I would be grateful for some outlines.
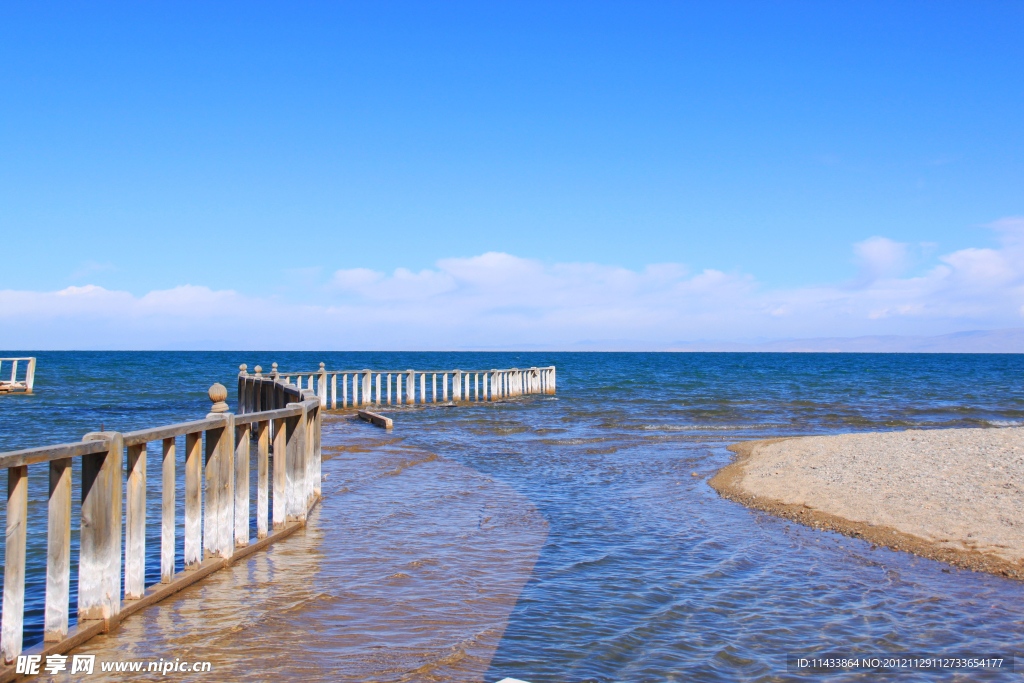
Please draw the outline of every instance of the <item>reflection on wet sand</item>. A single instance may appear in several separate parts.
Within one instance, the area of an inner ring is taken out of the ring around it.
[[[468,467],[403,445],[400,439],[343,418],[325,422],[324,499],[303,531],[125,621],[115,633],[93,639],[74,654],[96,654],[98,671],[89,680],[123,680],[126,674],[100,674],[98,665],[103,661],[171,659],[212,662],[213,674],[173,674],[177,680],[240,680],[423,681],[482,681],[518,596],[530,573],[547,533],[547,524],[525,497]],[[163,675],[131,674],[131,680],[167,680]]]

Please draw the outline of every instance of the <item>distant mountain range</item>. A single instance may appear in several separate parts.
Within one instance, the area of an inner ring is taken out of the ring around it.
[[[748,343],[705,340],[664,344],[632,340],[592,340],[582,341],[562,350],[710,352],[833,352],[914,353],[1024,353],[1024,327],[1011,329],[966,331],[936,336],[917,336],[883,335],[852,337],[830,337],[778,340]]]
[[[910,336],[888,335],[853,337],[833,337],[780,340],[749,344],[721,342],[685,342],[672,345],[665,350],[678,351],[750,351],[773,352],[870,352],[891,353],[895,352],[914,353],[1024,353],[1024,328],[968,331],[936,336]]]

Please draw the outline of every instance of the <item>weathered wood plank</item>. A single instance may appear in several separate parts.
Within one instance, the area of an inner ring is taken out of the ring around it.
[[[125,562],[124,595],[125,599],[139,599],[145,591],[145,541],[147,448],[145,444],[127,447],[127,517],[125,547]]]
[[[205,419],[201,420],[181,423],[166,426],[128,432],[123,435],[126,446],[132,446],[174,437],[183,436],[195,432],[200,432],[219,425],[219,419]]]
[[[268,537],[268,510],[269,494],[268,487],[269,439],[270,425],[269,421],[257,422],[257,539]]]
[[[11,664],[22,651],[23,637],[25,568],[27,530],[28,470],[26,465],[8,468],[8,489],[6,515],[6,540],[4,556],[4,584],[2,614],[2,631],[0,631],[0,647],[4,663]]]
[[[393,423],[392,419],[369,411],[358,411],[357,415],[361,419],[377,426],[388,429],[393,428]]]
[[[175,438],[167,438],[162,441],[162,455],[161,550],[161,583],[168,583],[175,572],[175,525],[176,481]]]
[[[103,440],[96,441],[72,443],[12,451],[0,455],[0,468],[9,468],[62,459],[76,457],[105,452],[107,447]]]
[[[250,490],[249,483],[250,461],[250,424],[246,424],[235,427],[234,475],[234,547],[243,547],[249,544],[249,528]]]
[[[70,586],[70,554],[72,487],[72,460],[67,458],[49,462],[49,486],[47,552],[47,578],[45,600],[44,641],[60,641],[68,635]]]
[[[273,465],[273,514],[272,523],[275,530],[283,528],[286,524],[287,510],[286,478],[288,433],[289,429],[289,422],[297,418],[292,417],[274,420]]]
[[[196,570],[203,561],[202,550],[202,433],[191,433],[186,435],[185,486],[184,566],[186,570]]]
[[[86,434],[83,440],[106,439],[108,448],[105,453],[83,456],[82,465],[82,489],[78,593],[78,620],[103,619],[108,630],[116,626],[121,604],[121,544],[123,519],[122,512],[122,467],[123,439],[121,434],[116,432]]]

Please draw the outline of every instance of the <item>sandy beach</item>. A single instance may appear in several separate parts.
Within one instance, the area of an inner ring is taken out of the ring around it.
[[[723,496],[743,504],[817,528],[828,529],[965,568],[990,572],[1024,580],[1024,428],[911,430],[898,432],[864,433],[745,442],[728,447],[737,454],[736,460],[717,474],[709,483]]]

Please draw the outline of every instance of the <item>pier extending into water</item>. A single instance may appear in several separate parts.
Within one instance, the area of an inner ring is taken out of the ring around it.
[[[35,357],[9,358],[0,358],[0,394],[9,393],[33,394],[36,363]],[[3,379],[5,363],[10,365],[10,373],[8,381]],[[23,369],[19,380],[19,364]]]
[[[112,630],[119,621],[299,529],[321,496],[321,401],[312,393],[277,377],[251,378],[246,386],[261,397],[261,410],[230,414],[225,386],[214,384],[208,392],[213,405],[205,419],[127,432],[107,431],[88,433],[78,442],[0,453],[0,467],[7,469],[8,486],[2,615],[0,683],[20,677],[13,664],[21,654],[32,655],[38,668],[39,658],[67,652],[97,634]],[[46,528],[45,607],[43,642],[23,653],[27,541],[29,527],[41,528],[42,520],[29,520],[29,467],[47,462],[49,482]],[[159,582],[146,587],[147,445],[160,443],[161,511],[159,522],[161,545]],[[77,585],[77,626],[69,628],[72,553],[71,536],[72,495],[77,489],[81,503]],[[184,482],[177,479],[178,439],[183,441]],[[251,537],[250,491],[256,489],[255,539]],[[176,515],[178,487],[184,489],[184,517]],[[79,458],[80,481],[72,482],[72,459]],[[184,558],[177,563],[176,540],[183,537]]]
[[[556,366],[482,370],[327,370],[322,361],[318,370],[311,372],[279,372],[277,363],[273,363],[269,377],[290,382],[294,379],[297,386],[314,392],[323,407],[332,409],[344,408],[374,405],[413,405],[491,401],[533,394],[556,394]],[[241,412],[260,410],[265,403],[258,386],[264,377],[261,366],[255,366],[253,375],[248,374],[248,367],[243,363],[238,376],[238,393]]]

